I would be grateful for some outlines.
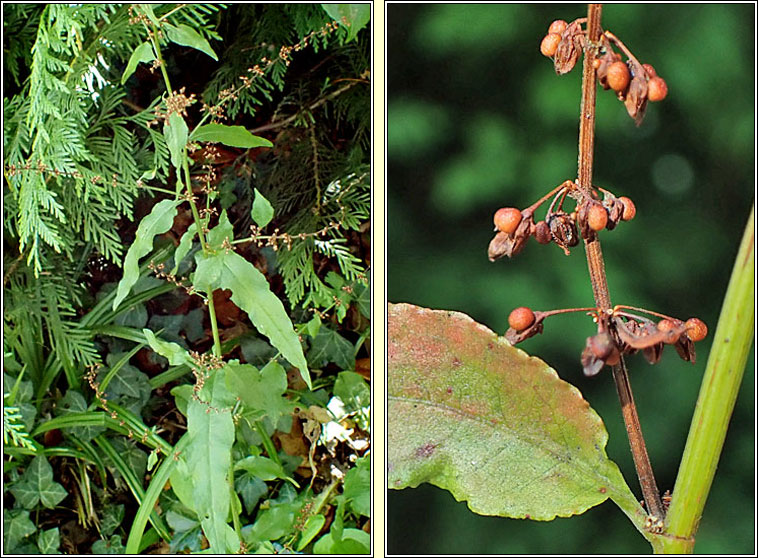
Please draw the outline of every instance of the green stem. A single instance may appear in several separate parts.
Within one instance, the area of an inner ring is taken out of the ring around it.
[[[664,548],[664,553],[692,553],[697,529],[715,473],[743,375],[754,332],[754,289],[755,267],[754,232],[754,209],[753,205],[741,242],[723,304],[693,417],[667,517],[667,533],[672,537],[667,539]]]
[[[263,442],[264,447],[270,458],[274,461],[281,466],[281,461],[279,457],[273,442],[265,430],[265,426],[261,420],[255,420],[255,426],[257,431],[261,437]]]

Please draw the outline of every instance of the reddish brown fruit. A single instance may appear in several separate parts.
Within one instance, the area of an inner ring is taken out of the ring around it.
[[[689,318],[685,324],[687,328],[686,335],[691,341],[696,342],[703,340],[707,335],[708,332],[707,327],[704,322],[697,318]]]
[[[622,215],[622,220],[626,221],[630,221],[635,217],[636,213],[636,208],[632,200],[624,196],[618,199],[622,202],[624,208]]]
[[[624,62],[618,61],[613,63],[608,67],[607,74],[607,80],[608,84],[613,90],[618,92],[625,91],[629,85],[630,81],[630,73],[627,66]]]
[[[511,312],[508,319],[509,326],[518,332],[520,332],[525,330],[534,324],[535,320],[535,316],[533,311],[526,307],[518,307]]]
[[[552,22],[549,27],[548,33],[558,34],[559,35],[564,32],[568,25],[566,21],[558,19]]]
[[[649,64],[642,64],[642,66],[645,70],[649,77],[652,78],[657,76],[657,74],[653,66]]]
[[[547,57],[552,58],[555,54],[557,50],[559,44],[561,40],[561,35],[554,33],[548,33],[543,39],[540,46],[540,50],[543,55]]]
[[[606,209],[600,203],[594,203],[588,208],[587,219],[587,223],[591,229],[597,232],[605,228],[608,221],[608,214]]]
[[[516,230],[522,219],[522,212],[516,208],[509,207],[507,208],[501,208],[497,210],[494,216],[494,222],[496,229],[507,234],[511,234]]]
[[[666,82],[661,78],[656,76],[652,78],[648,81],[648,100],[653,102],[662,101],[667,95],[668,90]]]

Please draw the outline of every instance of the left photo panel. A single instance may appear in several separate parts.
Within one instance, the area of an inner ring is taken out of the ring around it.
[[[4,413],[3,554],[237,554],[370,554],[372,550],[372,256],[372,3],[344,4],[3,4],[4,79],[3,84],[3,407]]]

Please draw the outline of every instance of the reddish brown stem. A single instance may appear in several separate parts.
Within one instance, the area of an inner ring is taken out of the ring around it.
[[[596,92],[596,71],[593,65],[601,35],[601,24],[602,4],[589,4],[586,32],[587,39],[584,56],[580,129],[579,133],[578,188],[586,197],[591,197],[591,190],[594,155],[594,135]],[[622,409],[623,416],[638,477],[649,514],[662,520],[664,516],[664,511],[645,444],[624,360],[622,355],[619,364],[613,366],[613,375]],[[586,252],[590,277],[596,304],[601,311],[611,309],[611,304],[601,247],[597,235],[590,240],[585,240]]]

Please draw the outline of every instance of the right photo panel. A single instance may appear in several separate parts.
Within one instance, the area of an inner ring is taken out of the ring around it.
[[[414,4],[386,3],[387,204],[387,434],[386,551],[389,555],[590,554],[692,553],[747,554],[755,552],[754,276],[755,124],[755,5],[593,4]]]

